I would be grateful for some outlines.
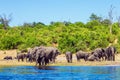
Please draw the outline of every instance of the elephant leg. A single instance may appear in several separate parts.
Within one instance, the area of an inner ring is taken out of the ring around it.
[[[108,61],[112,60],[111,59],[111,56],[108,56]]]
[[[34,66],[37,66],[38,62],[38,60],[36,60],[36,65]]]
[[[72,59],[70,59],[70,63],[72,63]]]
[[[86,56],[84,60],[87,61],[87,57]]]
[[[72,62],[71,58],[70,60],[69,60],[71,64]]]
[[[55,63],[55,58],[54,59],[53,57],[52,62]]]
[[[37,62],[39,65],[40,67],[42,65],[41,60],[42,59],[38,59]]]
[[[96,59],[95,57],[96,61],[100,61],[100,60],[97,56]]]
[[[71,60],[69,58],[69,63],[71,63]]]
[[[24,58],[22,58],[22,63],[24,60]]]
[[[77,54],[76,57],[78,62],[79,62],[79,58]]]
[[[36,58],[35,60],[33,57],[31,58],[30,59],[31,64],[33,61],[36,61]]]
[[[52,61],[52,59],[50,58],[51,63]]]
[[[26,62],[28,62],[28,58],[26,56]]]
[[[113,57],[113,61],[115,61],[115,55],[111,56]]]
[[[69,59],[69,63],[71,63],[71,59]]]
[[[67,59],[68,64],[69,63],[69,59]]]
[[[69,63],[71,63],[71,60],[69,58]]]
[[[19,57],[18,59],[18,63],[20,61]]]
[[[102,61],[104,61],[105,60],[103,56],[102,57]]]
[[[41,66],[41,63],[39,61],[39,66]]]
[[[45,61],[43,57],[41,60],[41,64],[42,66],[45,65]]]
[[[67,56],[66,57],[67,62],[69,62],[69,60]]]
[[[86,61],[86,58],[84,56],[84,61]]]
[[[77,61],[80,62],[80,58],[78,56]]]
[[[30,62],[32,62],[32,59],[30,58],[27,60]]]
[[[36,62],[35,66],[37,66],[38,62]]]
[[[72,63],[72,57],[70,57],[70,63]]]
[[[49,64],[49,59],[45,59],[45,61],[44,59],[45,65]]]
[[[108,56],[105,56],[105,61],[108,60]]]
[[[113,61],[113,56],[111,54],[110,59],[110,61]]]

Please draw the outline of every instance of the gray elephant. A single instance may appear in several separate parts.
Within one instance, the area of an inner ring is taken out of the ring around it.
[[[55,60],[58,55],[60,55],[60,52],[57,48],[53,47],[44,47],[45,51],[45,55],[46,53],[45,57],[50,61],[54,63],[55,63]]]
[[[101,60],[97,57],[99,56],[97,56],[93,54],[89,56],[87,60],[90,61],[99,61]]]
[[[33,54],[35,53],[34,48],[30,49],[29,49],[28,53],[26,55],[26,62],[33,62],[34,60]]]
[[[39,63],[39,65],[46,65],[50,63],[48,62],[52,62],[55,63],[55,60],[56,58],[60,53],[57,48],[51,47],[47,47],[41,46],[43,47],[39,47],[36,53],[36,64]]]
[[[12,60],[12,56],[5,56],[4,59],[7,60]]]
[[[78,51],[76,54],[77,61],[80,61],[80,59],[84,59],[86,62],[88,58],[90,54],[90,53],[82,51]]]
[[[37,61],[36,60],[36,54],[37,50],[41,47],[35,47],[33,48],[28,50],[28,53],[26,55],[26,61],[33,62]]]
[[[20,60],[23,61],[24,61],[25,57],[26,59],[26,54],[21,53],[17,54],[17,58],[19,62]]]
[[[26,54],[26,62],[33,62],[32,54],[29,52]]]
[[[111,61],[115,61],[115,58],[116,48],[112,46],[109,47],[105,49],[106,53],[107,57],[106,55],[106,60]]]
[[[42,65],[43,66],[48,64],[49,62],[49,60],[45,57],[46,55],[44,48],[40,48],[42,49],[38,49],[36,53],[36,67],[38,63],[40,67]]]
[[[70,63],[72,63],[72,53],[70,52],[66,52],[65,54],[67,62]]]
[[[94,57],[97,57],[101,60],[105,60],[106,56],[107,56],[104,49],[102,48],[96,48],[91,54],[96,56]]]
[[[26,53],[27,51],[27,49],[24,49],[19,52],[23,53]]]

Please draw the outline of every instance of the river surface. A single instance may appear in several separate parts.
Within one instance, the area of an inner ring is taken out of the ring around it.
[[[120,66],[96,66],[98,67],[94,66],[51,66],[45,67],[41,69],[42,68],[38,68],[33,66],[16,66],[14,67],[8,67],[0,68],[0,80],[120,80]]]

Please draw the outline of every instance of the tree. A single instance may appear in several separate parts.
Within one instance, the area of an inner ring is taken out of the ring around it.
[[[3,15],[0,15],[0,23],[4,26],[2,27],[6,30],[9,25],[9,24],[11,20],[12,19],[11,14],[7,17],[4,13]]]
[[[109,26],[111,23],[112,22],[108,19],[104,19],[104,21],[103,19],[101,23],[105,26]]]
[[[84,23],[80,22],[75,22],[74,24],[77,26],[81,27],[85,27]]]
[[[66,21],[62,22],[66,25],[64,26],[69,26],[71,23],[72,25],[72,23],[68,21]]]
[[[110,26],[110,32],[112,35],[112,29],[113,17],[113,10],[114,8],[111,4],[110,9],[110,11],[108,13],[109,18],[110,22],[111,22],[109,28]]]
[[[117,17],[118,25],[120,28],[120,16]]]
[[[90,18],[90,21],[95,20],[99,21],[100,23],[102,19],[103,18],[98,16],[95,14],[93,12],[89,18]]]
[[[38,26],[45,26],[45,24],[41,22],[34,22],[32,23],[33,27]]]
[[[26,22],[22,25],[25,27],[33,27],[32,23],[28,23]]]
[[[93,26],[99,26],[100,24],[100,22],[96,20],[93,20],[88,22],[87,21],[86,26],[87,28],[92,29],[95,27]]]

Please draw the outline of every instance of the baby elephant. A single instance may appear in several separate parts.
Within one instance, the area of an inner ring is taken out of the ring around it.
[[[100,61],[100,59],[98,58],[99,57],[94,54],[93,54],[88,57],[88,61]]]
[[[21,53],[17,54],[18,63],[21,59],[23,62],[26,57],[26,54]]]
[[[12,57],[10,56],[5,56],[4,59],[7,60],[12,60]]]
[[[65,55],[68,63],[72,63],[72,53],[70,52],[66,52],[66,54]]]

